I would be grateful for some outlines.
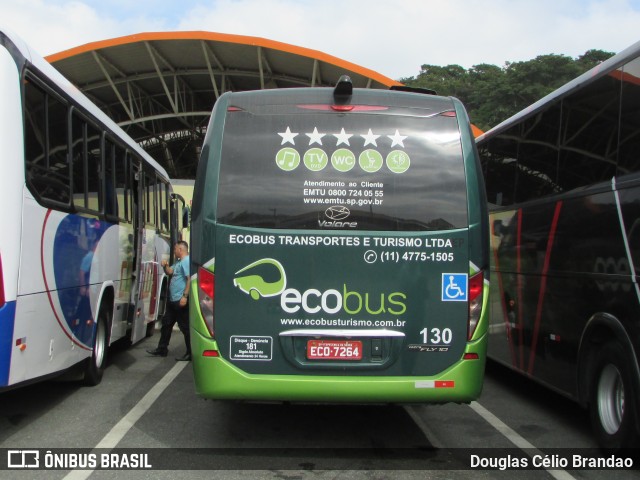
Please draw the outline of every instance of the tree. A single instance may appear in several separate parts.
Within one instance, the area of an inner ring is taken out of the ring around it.
[[[507,62],[503,68],[488,64],[475,65],[468,70],[458,65],[437,66],[424,64],[416,77],[406,78],[399,80],[407,86],[435,89],[439,95],[458,97],[465,105],[472,122],[481,129],[487,130],[521,110],[610,57],[613,53],[600,50],[590,50],[576,59],[563,55],[551,54],[539,56],[531,60],[511,63]]]
[[[584,72],[603,62],[609,58],[613,55],[613,53],[600,50],[592,49],[587,51],[584,55],[578,57],[576,62],[580,64]]]
[[[460,93],[465,91],[465,86],[467,71],[462,67],[458,65],[437,66],[433,65],[422,65],[420,72],[417,77],[412,77],[400,80],[401,82],[414,87],[419,87],[433,89],[440,94],[440,91],[447,91],[446,95],[459,97]]]

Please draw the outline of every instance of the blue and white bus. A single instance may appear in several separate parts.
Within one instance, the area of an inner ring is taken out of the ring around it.
[[[86,384],[97,384],[101,379],[108,347],[114,341],[124,339],[133,343],[145,337],[162,309],[166,280],[159,262],[171,256],[172,232],[180,230],[179,219],[171,213],[177,200],[173,199],[167,173],[113,122],[42,58],[34,54],[17,36],[0,29],[0,206],[0,381],[0,391],[69,371],[79,371]]]

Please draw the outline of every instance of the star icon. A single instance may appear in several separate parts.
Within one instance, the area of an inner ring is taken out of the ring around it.
[[[376,139],[377,140],[380,136],[381,135],[374,135],[371,129],[368,129],[368,134],[364,135],[360,135],[365,139],[364,147],[370,144],[376,147],[377,147]]]
[[[338,134],[334,134],[334,135],[338,140],[336,146],[340,145],[342,143],[347,144],[345,145],[350,146],[349,139],[349,138],[354,135],[350,134],[347,134],[344,129],[345,128],[342,128],[340,133]]]
[[[278,133],[282,138],[281,146],[282,145],[286,143],[290,143],[295,146],[294,138],[299,134],[291,132],[290,128],[288,125],[286,131],[282,133]]]
[[[306,133],[306,134],[309,138],[310,139],[309,144],[310,145],[317,143],[322,146],[322,137],[326,135],[318,132],[317,127],[314,127],[314,131],[311,133]]]
[[[400,135],[398,130],[397,129],[394,135],[387,135],[388,138],[392,140],[391,148],[397,145],[399,145],[404,148],[404,146],[403,141],[407,138],[409,137],[405,136]]]

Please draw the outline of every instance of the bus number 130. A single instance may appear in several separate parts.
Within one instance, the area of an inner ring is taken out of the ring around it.
[[[425,328],[419,332],[422,336],[424,344],[437,345],[442,344],[449,345],[452,341],[452,330],[449,328],[439,329],[441,328]]]

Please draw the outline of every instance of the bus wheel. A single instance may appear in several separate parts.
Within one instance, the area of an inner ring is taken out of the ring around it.
[[[86,360],[84,375],[84,384],[94,386],[100,383],[103,375],[105,365],[108,346],[108,328],[110,317],[109,309],[101,306],[98,316],[94,337],[93,349],[91,357]]]
[[[592,426],[599,444],[605,450],[614,451],[635,446],[638,437],[635,424],[634,396],[631,372],[628,366],[631,362],[623,346],[617,342],[608,342],[597,352],[591,382],[591,391],[589,411]]]

